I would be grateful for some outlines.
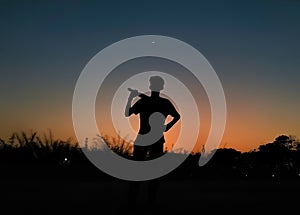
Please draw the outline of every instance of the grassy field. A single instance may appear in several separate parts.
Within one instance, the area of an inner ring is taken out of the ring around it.
[[[282,211],[286,214],[297,210],[299,206],[300,180],[279,181],[275,180],[229,180],[167,180],[160,181],[157,194],[156,202],[152,205],[147,204],[147,183],[141,184],[138,196],[138,206],[135,211],[133,206],[127,204],[129,184],[128,182],[111,178],[100,180],[85,179],[82,175],[80,178],[64,178],[54,177],[50,179],[26,179],[18,178],[2,180],[0,214],[114,214],[195,214],[214,213],[219,212],[227,214],[247,214],[266,213],[270,214],[275,212]]]
[[[197,164],[199,157],[193,156],[170,174],[160,179],[154,202],[148,202],[149,183],[143,181],[136,195],[138,201],[134,205],[133,196],[129,197],[129,191],[132,183],[114,178],[103,173],[88,161],[78,148],[70,147],[69,143],[53,140],[51,136],[42,141],[34,133],[30,136],[23,133],[19,135],[15,134],[7,141],[2,140],[0,171],[0,183],[1,187],[0,202],[0,214],[19,215],[43,215],[112,214],[198,214],[218,213],[227,214],[259,214],[264,213],[268,214],[277,213],[291,214],[298,211],[300,199],[299,151],[279,150],[284,155],[291,155],[293,167],[287,171],[285,159],[275,159],[279,167],[274,169],[274,165],[270,165],[278,155],[272,151],[264,153],[259,151],[248,154],[242,154],[232,149],[224,149],[217,151],[211,164],[203,168],[199,168]],[[249,164],[260,164],[251,169]],[[272,143],[270,148],[277,147],[276,143]]]

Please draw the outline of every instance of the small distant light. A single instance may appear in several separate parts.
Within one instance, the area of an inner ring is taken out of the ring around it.
[[[247,173],[246,175],[245,173],[245,177],[248,177]]]
[[[276,177],[274,176],[276,175],[272,174],[272,178]]]
[[[156,42],[154,41],[150,42],[153,44]]]
[[[67,161],[69,159],[65,158],[64,160]]]
[[[300,178],[300,173],[298,175]]]

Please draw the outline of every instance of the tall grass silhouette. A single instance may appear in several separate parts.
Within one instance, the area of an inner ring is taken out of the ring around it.
[[[215,177],[228,177],[253,178],[262,177],[276,179],[287,177],[300,177],[300,143],[295,136],[287,135],[279,135],[273,142],[262,145],[257,149],[247,152],[242,153],[234,149],[228,148],[215,149],[216,153],[206,166],[200,167],[196,164],[202,153],[191,153],[182,164],[170,174],[173,177],[191,177],[196,178]],[[101,156],[103,149],[95,147],[90,148],[86,145],[82,147],[71,138],[63,140],[54,137],[50,129],[48,132],[40,135],[37,131],[23,132],[14,132],[6,139],[0,139],[0,167],[9,171],[10,167],[5,166],[10,165],[25,167],[39,166],[39,168],[46,172],[51,167],[54,173],[61,167],[65,168],[62,170],[72,172],[90,170],[95,172],[100,170],[91,167],[93,166],[82,151],[87,150],[97,156]],[[93,141],[95,145],[107,144],[106,149],[110,150],[117,154],[131,160],[133,144],[119,137],[111,137],[107,135],[96,135]],[[177,152],[171,151],[169,153],[174,156],[180,156],[184,154],[184,151]],[[30,174],[37,174],[34,170]]]
[[[0,139],[0,160],[5,161],[35,161],[33,160],[40,161],[46,160],[51,161],[57,160],[70,154],[74,151],[79,151],[79,146],[77,142],[73,142],[71,138],[69,138],[66,140],[54,139],[50,129],[49,132],[43,134],[43,137],[38,136],[38,132],[33,132],[27,133],[23,131],[21,132],[15,132],[11,134],[8,140]]]

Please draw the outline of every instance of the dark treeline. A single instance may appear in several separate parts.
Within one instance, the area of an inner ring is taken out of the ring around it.
[[[72,179],[87,178],[95,179],[102,178],[111,178],[93,166],[86,157],[82,150],[90,150],[87,146],[83,148],[79,147],[78,143],[73,143],[71,139],[65,140],[54,139],[51,132],[43,137],[39,137],[36,132],[31,132],[29,135],[24,132],[19,133],[14,133],[6,140],[0,139],[0,166],[2,174],[1,179],[12,179],[22,177],[23,179],[30,178],[41,178],[64,177]],[[224,148],[216,149],[215,153],[210,161],[203,167],[198,167],[198,161],[201,153],[190,154],[184,162],[176,170],[163,177],[168,177],[176,179],[218,179],[235,178],[248,180],[251,179],[264,178],[269,179],[300,178],[300,143],[295,136],[287,135],[280,135],[272,142],[259,146],[258,149],[243,153],[231,148]],[[114,151],[119,154],[130,159],[130,147],[123,142],[116,140],[110,140],[104,138],[109,147]],[[174,156],[181,156],[180,153],[174,153]],[[101,151],[96,155],[101,156]]]

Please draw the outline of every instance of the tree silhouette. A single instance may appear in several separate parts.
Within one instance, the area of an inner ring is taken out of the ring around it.
[[[261,165],[263,164],[269,168],[272,172],[272,176],[281,176],[286,175],[286,174],[291,172],[292,168],[293,170],[296,165],[297,167],[296,157],[297,151],[299,148],[299,141],[296,140],[295,136],[287,135],[279,135],[273,142],[263,145],[259,146],[258,157],[259,157],[259,161]]]

